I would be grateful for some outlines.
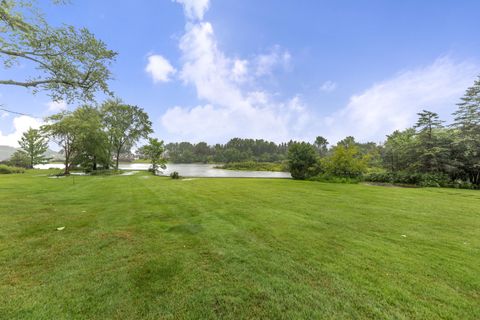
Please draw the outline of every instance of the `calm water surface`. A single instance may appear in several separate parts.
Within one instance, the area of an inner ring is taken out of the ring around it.
[[[215,164],[167,164],[167,169],[163,170],[162,175],[168,176],[171,173],[175,171],[179,172],[180,176],[187,177],[226,177],[271,178],[291,178],[290,173],[286,172],[255,171],[241,171],[233,170],[215,169]],[[141,171],[146,170],[151,166],[149,164],[139,163],[131,163],[127,164],[120,164],[119,167],[122,170],[137,170]],[[61,164],[47,164],[43,165],[36,165],[35,168],[40,169],[56,168],[61,169],[65,166]]]

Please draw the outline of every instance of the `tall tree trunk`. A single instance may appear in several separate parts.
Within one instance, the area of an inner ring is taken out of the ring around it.
[[[65,153],[65,165],[64,174],[67,175],[69,174],[69,154]]]
[[[110,169],[112,159],[111,158],[111,150],[108,150],[107,159],[107,161],[105,165],[104,169]]]
[[[65,167],[64,174],[67,175],[69,174],[70,166],[70,161],[71,151],[70,147],[71,145],[69,141],[67,141],[64,148],[65,160]]]
[[[96,171],[97,169],[97,159],[95,155],[93,158],[93,168],[92,166],[93,171]]]
[[[116,159],[116,170],[120,169],[119,168],[119,159],[120,149],[117,150]]]

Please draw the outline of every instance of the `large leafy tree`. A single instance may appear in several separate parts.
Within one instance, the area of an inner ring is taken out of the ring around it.
[[[288,151],[288,164],[291,175],[294,179],[298,179],[302,180],[310,177],[313,173],[314,168],[317,162],[317,152],[314,146],[308,143],[304,142],[295,142],[290,145]]]
[[[97,170],[97,164],[101,164],[104,168],[109,166],[111,162],[108,151],[109,147],[107,136],[103,129],[102,119],[100,111],[96,108],[87,105],[83,105],[75,110],[72,115],[79,125],[76,132],[77,136],[77,153],[74,162],[75,162],[90,170]]]
[[[116,169],[118,169],[120,153],[124,150],[126,146],[132,146],[142,138],[147,138],[149,134],[153,132],[152,125],[147,113],[140,108],[136,106],[125,104],[120,99],[112,99],[105,102],[102,106],[101,111],[103,124],[107,134],[110,147],[110,150],[114,152],[116,160]]]
[[[107,157],[104,153],[108,146],[105,134],[102,130],[102,123],[98,110],[89,106],[82,106],[71,112],[65,111],[51,116],[46,119],[47,123],[41,129],[54,141],[61,147],[65,158],[65,165],[64,174],[69,174],[72,165],[78,164],[91,165],[94,170],[96,168],[96,164],[99,159],[104,159],[104,163],[108,161]]]
[[[116,56],[115,52],[110,50],[86,28],[77,29],[67,25],[56,27],[48,23],[36,7],[34,0],[0,0],[0,61],[5,69],[9,69],[21,63],[31,65],[36,71],[26,78],[19,79],[15,77],[0,79],[0,84],[19,86],[32,89],[35,93],[40,90],[45,91],[55,100],[65,100],[70,102],[76,99],[87,100],[92,100],[95,92],[99,90],[110,94],[107,82],[111,77],[109,66]],[[53,1],[58,3],[64,1]]]
[[[48,140],[41,134],[39,130],[30,128],[25,132],[24,132],[20,140],[18,141],[21,148],[26,154],[29,159],[29,167],[32,168],[37,164],[46,163],[49,159],[45,157],[45,153],[48,149]]]
[[[458,160],[462,169],[470,181],[476,185],[480,185],[480,76],[472,86],[467,89],[464,96],[461,98],[461,102],[457,104],[458,108],[454,115],[454,122],[452,126],[455,130],[457,137],[455,142],[458,153]]]

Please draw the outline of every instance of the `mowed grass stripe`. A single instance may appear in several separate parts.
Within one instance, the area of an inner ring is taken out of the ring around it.
[[[441,189],[410,189],[316,183],[276,179],[200,179],[181,181],[147,176],[145,172],[130,176],[86,177],[52,179],[39,175],[39,170],[27,174],[0,176],[0,279],[0,319],[102,319],[263,318],[291,319],[296,318],[415,319],[451,318],[476,319],[480,313],[480,200],[476,191]],[[58,226],[65,226],[64,231],[55,231]]]

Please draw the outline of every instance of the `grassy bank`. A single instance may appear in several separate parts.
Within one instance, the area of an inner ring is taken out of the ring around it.
[[[480,193],[475,191],[446,189],[410,189],[266,179],[198,179],[179,181],[138,173],[132,176],[47,178],[40,170],[17,175],[0,175],[0,319],[241,319],[246,318],[305,319],[478,319],[480,308]]]
[[[287,172],[288,170],[285,164],[283,163],[263,162],[259,162],[250,161],[246,162],[235,162],[219,165],[215,168],[231,170],[254,171],[270,171]]]

